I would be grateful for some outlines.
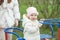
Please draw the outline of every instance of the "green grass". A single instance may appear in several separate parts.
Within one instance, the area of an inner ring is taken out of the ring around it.
[[[21,31],[15,31],[17,30],[13,31],[20,35],[20,37],[23,37],[23,35]],[[13,40],[16,40],[17,38],[14,34],[13,36]]]
[[[43,25],[40,29],[40,33],[43,34],[47,34],[52,35],[49,27],[45,25]],[[54,34],[54,38],[49,39],[52,40],[57,40],[58,36],[56,35],[58,34],[57,29],[58,29],[57,26],[53,26]]]

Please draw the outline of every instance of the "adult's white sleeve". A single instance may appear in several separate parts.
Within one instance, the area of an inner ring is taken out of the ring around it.
[[[19,9],[18,0],[14,0],[14,8],[13,6],[14,17],[19,20],[20,20],[20,13]]]

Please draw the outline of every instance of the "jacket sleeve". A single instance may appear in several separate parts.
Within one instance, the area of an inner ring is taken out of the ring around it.
[[[14,0],[14,8],[13,6],[14,17],[19,20],[20,20],[20,14],[19,9],[18,0]]]

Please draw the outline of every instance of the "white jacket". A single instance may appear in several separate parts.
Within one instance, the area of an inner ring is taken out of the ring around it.
[[[40,40],[40,36],[39,27],[38,28],[39,22],[37,20],[33,21],[29,20],[24,14],[23,16],[23,20],[22,25],[24,29],[24,38],[27,40]]]
[[[7,25],[10,27],[14,25],[14,20],[16,19],[20,20],[20,14],[19,10],[18,6],[19,8],[18,1],[16,0],[12,0],[11,3],[7,3],[7,0],[4,0],[4,8],[7,10],[5,16],[6,14],[5,18],[6,16]]]

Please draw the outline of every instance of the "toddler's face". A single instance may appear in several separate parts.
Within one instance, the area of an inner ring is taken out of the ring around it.
[[[37,20],[37,15],[38,14],[34,13],[30,15],[29,14],[29,19],[32,20]]]

